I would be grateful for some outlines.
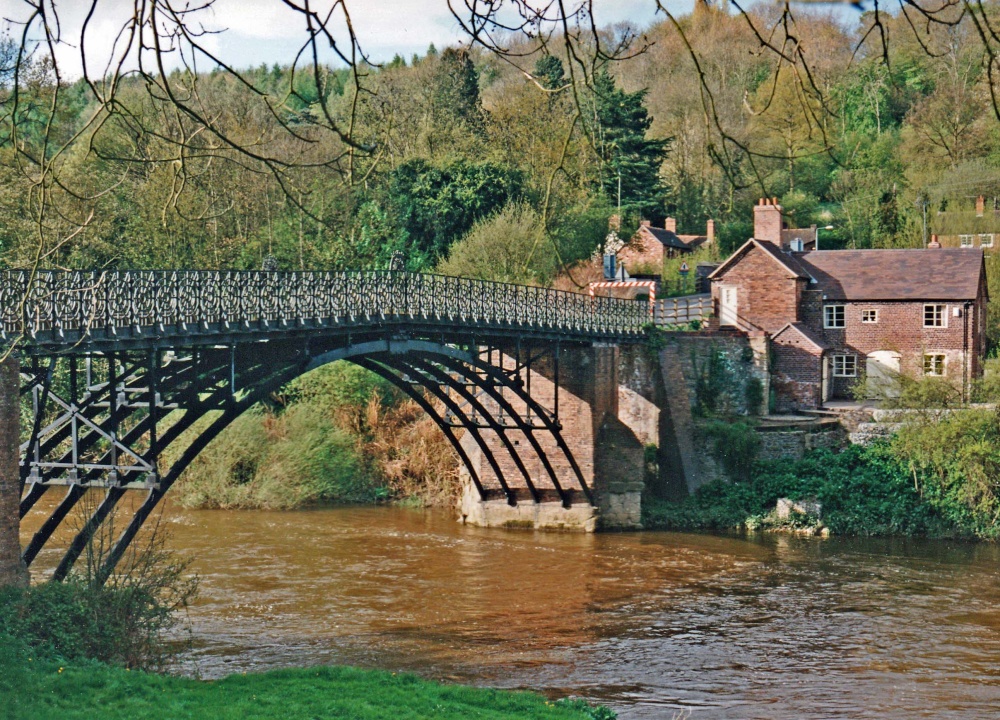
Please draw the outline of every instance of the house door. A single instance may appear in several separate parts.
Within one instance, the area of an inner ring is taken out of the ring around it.
[[[831,396],[831,357],[826,355],[821,358],[821,403],[827,402]]]
[[[898,397],[900,393],[900,354],[892,351],[875,351],[868,355],[866,361],[866,378],[867,382],[866,393],[869,398],[892,397]]]
[[[734,286],[721,285],[720,288],[720,326],[738,326],[738,288]]]

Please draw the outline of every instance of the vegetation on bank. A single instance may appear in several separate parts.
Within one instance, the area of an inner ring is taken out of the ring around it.
[[[349,718],[359,720],[396,720],[408,718],[453,718],[575,720],[613,720],[615,714],[606,708],[592,706],[581,700],[549,701],[535,694],[444,685],[407,675],[342,667],[317,667],[229,677],[213,682],[155,674],[178,648],[164,642],[164,632],[176,622],[178,608],[193,587],[185,577],[161,568],[184,569],[170,558],[146,552],[145,561],[130,564],[126,574],[101,587],[79,575],[64,583],[45,582],[28,588],[0,589],[0,714],[5,720],[119,718],[124,720],[184,718]],[[147,564],[160,569],[154,576],[143,575]]]
[[[680,501],[670,502],[650,497],[644,505],[644,523],[647,528],[678,530],[710,530],[757,529],[775,523],[772,513],[779,497],[799,501],[819,501],[822,506],[822,524],[834,534],[859,535],[908,535],[996,540],[1000,537],[1000,418],[994,409],[964,409],[956,411],[919,410],[890,438],[866,448],[852,446],[838,453],[817,449],[799,460],[750,461],[749,472],[731,473],[731,480],[712,482]],[[795,520],[782,526],[795,527]]]
[[[345,361],[322,367],[292,382],[265,405],[250,410],[234,422],[197,457],[172,492],[176,500],[189,507],[289,509],[313,504],[368,503],[405,500],[430,505],[451,503],[457,492],[458,460],[448,442],[424,411],[388,382],[366,370]],[[207,425],[215,418],[209,417],[202,422]],[[199,432],[200,425],[188,432]]]
[[[492,690],[434,683],[409,675],[342,667],[320,667],[231,676],[212,682],[154,674],[90,661],[65,661],[37,656],[15,640],[0,635],[0,695],[4,702],[5,720],[120,718],[124,720],[187,718],[213,718],[219,720],[345,718],[356,720],[402,720],[419,718],[505,720],[610,720],[616,716],[605,708],[595,708],[582,701],[565,700],[553,702],[533,693]]]

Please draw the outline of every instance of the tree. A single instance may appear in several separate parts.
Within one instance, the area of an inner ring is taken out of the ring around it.
[[[424,160],[416,159],[402,164],[392,174],[388,189],[388,197],[400,232],[396,243],[406,256],[408,267],[415,270],[429,268],[447,254],[451,244],[465,234],[476,221],[495,212],[511,201],[523,197],[524,178],[519,171],[493,163],[471,163],[463,159],[439,168]]]
[[[660,176],[660,167],[667,155],[670,139],[654,139],[646,137],[652,121],[643,103],[646,94],[645,90],[629,93],[616,88],[614,79],[604,69],[595,77],[594,88],[595,141],[603,166],[599,183],[605,195],[613,204],[618,204],[620,188],[620,205],[623,213],[651,217],[662,215],[662,205],[665,190]]]
[[[544,87],[549,90],[555,90],[563,87],[566,83],[564,66],[562,62],[558,57],[551,55],[545,55],[536,62],[534,70],[534,74],[541,82]]]
[[[545,231],[538,213],[529,206],[521,203],[511,203],[495,214],[476,223],[468,234],[451,247],[447,257],[438,267],[438,271],[447,274],[503,282],[532,283],[551,275],[553,266],[526,268],[525,259],[530,256],[533,248],[544,242]]]
[[[449,47],[441,54],[434,77],[434,97],[435,113],[441,122],[452,119],[465,123],[472,128],[480,128],[483,119],[479,88],[479,78],[478,73],[467,51]]]

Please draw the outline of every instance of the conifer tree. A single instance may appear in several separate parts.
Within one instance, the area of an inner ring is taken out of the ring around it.
[[[435,77],[436,84],[434,98],[439,117],[450,118],[466,122],[471,128],[481,126],[482,116],[482,108],[479,90],[479,80],[478,73],[467,51],[448,48],[441,54]]]
[[[595,75],[594,88],[596,126],[594,134],[602,167],[600,179],[601,188],[612,204],[618,204],[620,179],[620,195],[622,212],[627,216],[657,219],[661,216],[665,191],[659,172],[667,153],[671,139],[655,139],[646,137],[652,121],[644,105],[645,90],[629,93],[617,88],[614,80],[605,70]]]
[[[558,57],[551,55],[545,55],[536,62],[534,70],[535,75],[546,89],[553,90],[560,88],[565,84],[565,73],[563,63]]]

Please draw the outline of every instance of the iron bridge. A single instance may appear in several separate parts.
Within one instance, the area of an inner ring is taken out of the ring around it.
[[[45,505],[44,516],[22,554],[29,567],[75,509],[78,518],[53,576],[63,580],[97,534],[117,525],[97,572],[101,581],[107,578],[167,491],[198,453],[239,415],[303,373],[335,360],[350,360],[398,386],[433,418],[464,463],[481,498],[521,502],[593,502],[591,491],[561,433],[559,414],[559,359],[561,347],[640,341],[650,320],[648,304],[527,286],[404,272],[75,271],[0,271],[0,339],[19,353],[24,423],[21,448],[21,517]],[[532,396],[531,372],[540,362],[554,378],[555,396],[545,407]],[[460,441],[463,431],[474,439],[497,480],[490,485],[480,478]],[[484,436],[494,432],[520,472],[518,482],[505,478]],[[540,441],[542,435],[573,470],[576,483],[561,481]],[[542,483],[525,469],[520,453],[537,452],[547,476]],[[123,524],[112,520],[129,490],[144,492]],[[104,489],[99,502],[80,505],[90,488]],[[38,504],[41,498],[60,487],[58,502]],[[527,440],[528,449],[509,439],[515,433]]]

